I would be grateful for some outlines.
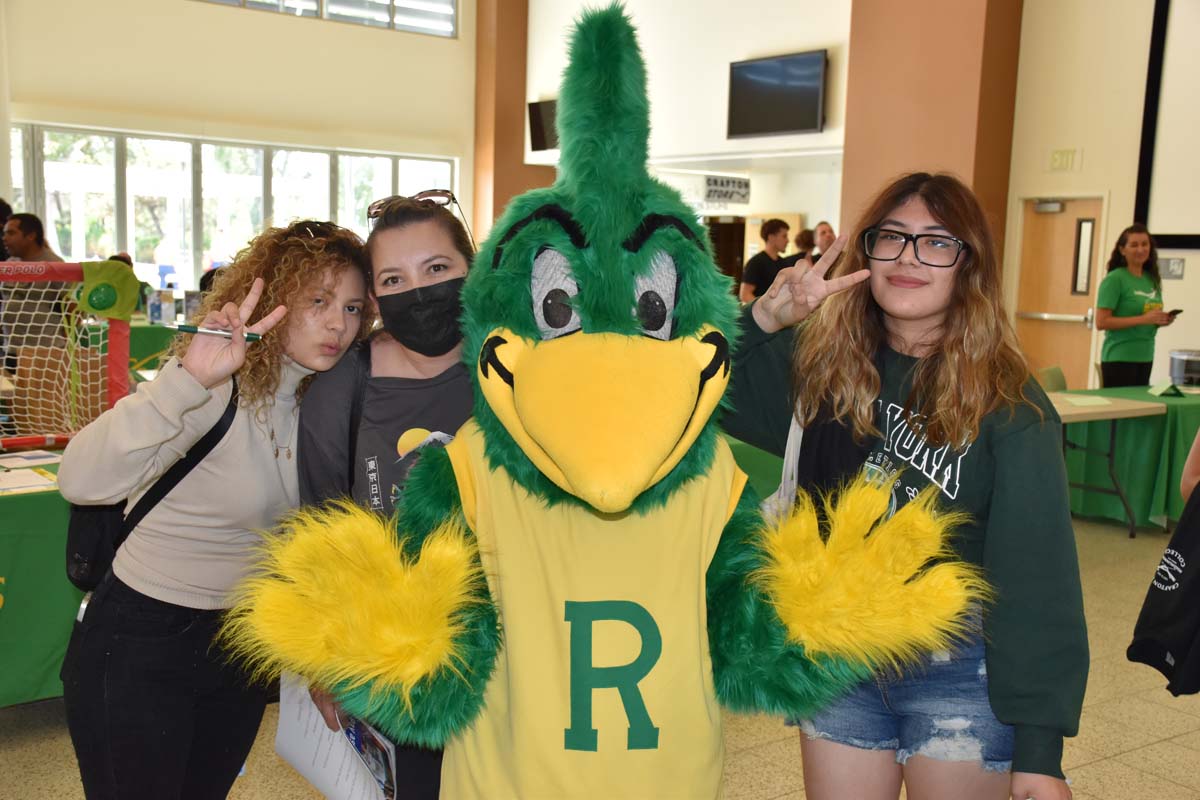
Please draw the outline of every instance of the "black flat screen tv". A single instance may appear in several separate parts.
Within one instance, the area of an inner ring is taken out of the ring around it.
[[[531,151],[540,151],[558,148],[558,141],[555,118],[556,110],[556,101],[555,100],[528,103]]]
[[[824,124],[824,97],[827,50],[812,51],[732,63],[730,73],[727,138],[733,138],[768,135],[820,132]]]

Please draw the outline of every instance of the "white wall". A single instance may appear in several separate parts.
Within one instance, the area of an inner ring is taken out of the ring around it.
[[[1105,212],[1100,224],[1101,258],[1106,260],[1118,233],[1133,220],[1143,104],[1154,0],[1024,0],[1005,249],[1005,279],[1007,307],[1014,310],[1019,276],[1021,202],[1025,197],[1096,196],[1105,200]],[[1184,253],[1192,273],[1185,281],[1164,281],[1164,295],[1168,308],[1195,308],[1159,334],[1152,382],[1164,381],[1168,372],[1167,350],[1187,342],[1189,347],[1200,348],[1200,272],[1200,252]],[[1058,149],[1076,149],[1075,170],[1051,171],[1051,151]],[[1102,333],[1093,336],[1092,362],[1098,360]],[[1189,42],[1200,38],[1199,30],[1186,34]]]
[[[7,10],[3,46],[7,58],[12,119],[19,121],[105,127],[137,131],[325,147],[339,147],[460,158],[460,194],[469,217],[474,129],[475,1],[459,0],[459,37],[451,39],[229,7],[191,0],[3,0]]]
[[[660,159],[775,151],[840,153],[843,141],[850,15],[850,0],[741,0],[735,4],[722,0],[695,0],[686,4],[659,0],[625,0],[626,10],[636,26],[647,67],[651,110],[651,158]],[[742,60],[823,48],[830,50],[826,89],[826,126],[822,133],[736,139],[726,139],[729,63]],[[582,9],[599,5],[595,0],[529,0],[529,51],[527,63],[527,100],[556,99],[567,55],[567,40],[572,23]],[[554,152],[527,155],[531,163],[552,163]]]
[[[749,217],[781,213],[803,214],[807,228],[822,220],[829,221],[837,230],[840,201],[841,177],[841,158],[831,157],[803,168],[772,169],[761,167],[744,171],[723,173],[715,170],[706,173],[748,178],[751,182],[751,202],[746,204],[705,200],[705,176],[702,171],[677,171],[670,167],[651,167],[652,174],[681,193],[685,201],[701,216],[727,215]]]

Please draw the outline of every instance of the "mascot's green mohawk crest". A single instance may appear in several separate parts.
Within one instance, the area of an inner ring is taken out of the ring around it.
[[[653,179],[646,170],[649,117],[645,69],[632,27],[619,5],[585,13],[575,30],[557,109],[561,156],[556,184],[515,197],[481,249],[464,290],[466,357],[475,364],[476,418],[486,438],[491,466],[503,466],[524,488],[550,502],[581,502],[603,512],[643,511],[667,500],[682,483],[708,469],[717,433],[713,418],[727,384],[736,305],[728,280],[714,267],[706,233],[677,192]]]

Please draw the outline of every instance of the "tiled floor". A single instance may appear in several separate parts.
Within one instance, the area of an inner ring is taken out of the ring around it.
[[[1131,542],[1119,526],[1076,521],[1093,661],[1079,738],[1067,741],[1064,763],[1078,800],[1200,800],[1200,697],[1174,699],[1162,688],[1165,681],[1149,668],[1128,663],[1123,656],[1138,608],[1166,541],[1163,535],[1147,531]],[[0,710],[0,796],[3,800],[82,799],[60,701]],[[726,718],[726,798],[735,799],[804,798],[797,733],[770,718],[732,716]],[[230,797],[240,800],[305,800],[320,797],[273,753],[274,707],[269,709],[244,777],[238,780]]]

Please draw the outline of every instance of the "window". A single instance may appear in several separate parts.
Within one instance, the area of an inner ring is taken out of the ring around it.
[[[10,132],[11,162],[11,174],[13,193],[10,203],[14,211],[22,211],[25,207],[25,175],[24,130],[19,127],[13,127]]]
[[[326,18],[337,21],[356,23],[386,28],[391,26],[391,5],[389,0],[326,0]]]
[[[367,209],[372,201],[393,195],[393,159],[381,157],[351,156],[342,155],[338,157],[338,219],[341,224],[352,229],[365,239],[369,232],[367,224]]]
[[[457,36],[457,0],[203,0],[207,2],[307,17],[321,17],[329,20],[448,37]]]
[[[369,231],[365,212],[371,201],[399,193],[410,194],[429,188],[454,188],[455,168],[453,159],[295,148],[275,145],[204,141],[168,135],[141,135],[95,130],[61,129],[18,123],[11,128],[14,209],[37,212],[46,225],[48,244],[65,259],[74,261],[104,258],[123,250],[132,256],[138,277],[157,287],[194,288],[202,271],[227,263],[269,224],[282,226],[301,218],[335,221],[365,237]]]
[[[127,141],[126,170],[126,236],[124,245],[134,260],[139,277],[155,286],[171,281],[181,288],[191,288],[193,270],[193,234],[192,146],[189,142],[129,137]]]
[[[314,17],[318,16],[317,0],[245,0],[245,7],[255,9],[274,11],[300,16]]]
[[[398,194],[408,196],[430,189],[452,189],[450,162],[406,159],[398,159]]]
[[[115,137],[69,132],[43,131],[41,156],[45,175],[45,202],[42,215],[48,246],[69,262],[104,258],[117,251]]]
[[[206,270],[228,263],[263,227],[263,149],[222,145],[204,144],[202,150],[203,222],[202,257],[202,269]]]
[[[284,226],[298,219],[326,220],[331,219],[330,206],[330,159],[328,153],[286,150],[272,150],[272,225]]]

